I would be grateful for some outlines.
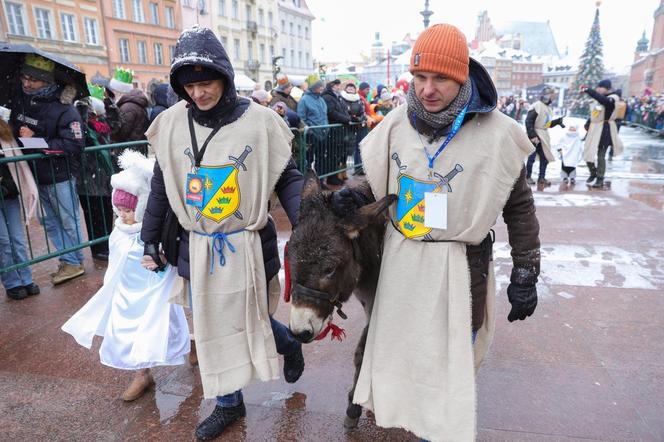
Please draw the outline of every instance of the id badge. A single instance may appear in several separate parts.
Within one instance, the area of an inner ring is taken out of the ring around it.
[[[187,174],[186,189],[186,196],[185,201],[186,205],[187,205],[199,208],[199,209],[203,207],[205,189],[203,184],[205,179],[204,175],[190,173]]]
[[[447,229],[447,193],[441,193],[425,192],[425,206],[424,223],[425,227],[437,229]]]

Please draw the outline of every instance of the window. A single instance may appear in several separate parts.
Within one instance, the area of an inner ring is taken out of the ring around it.
[[[282,19],[281,22],[282,33],[286,34],[286,27],[285,20]]]
[[[226,15],[226,1],[224,0],[219,0],[218,6],[219,8],[219,15],[225,17]]]
[[[308,39],[309,39],[309,30],[308,26],[305,26],[305,38]]]
[[[295,66],[295,52],[292,48],[290,51],[290,66]]]
[[[308,52],[305,54],[305,58],[306,62],[305,68],[310,68],[311,66],[310,59],[310,55]]]
[[[252,20],[252,9],[250,5],[246,5],[245,8],[246,19],[247,21]]]
[[[149,5],[150,10],[151,22],[151,23],[155,25],[159,25],[159,16],[158,3],[151,2]]]
[[[273,26],[273,14],[270,10],[270,12],[268,12],[268,25],[271,29]]]
[[[61,18],[62,32],[63,40],[70,42],[74,42],[77,41],[75,21],[75,17],[73,14],[61,13]]]
[[[39,38],[46,39],[53,39],[53,34],[51,24],[50,11],[46,9],[39,8],[35,8],[35,19],[37,27],[37,31]]]
[[[147,46],[145,41],[138,41],[137,43],[138,55],[138,63],[145,64],[147,64]]]
[[[87,44],[94,45],[99,45],[99,34],[98,25],[96,19],[85,17],[84,19],[84,23],[85,39]]]
[[[21,4],[6,2],[5,4],[7,12],[7,17],[9,25],[9,30],[11,34],[20,35],[24,36],[28,35],[26,25],[26,19],[24,15],[23,5]]]
[[[234,39],[234,52],[235,60],[240,60],[240,40],[238,39]]]
[[[175,24],[174,9],[171,7],[167,7],[165,8],[166,14],[166,26],[171,29],[175,28]]]
[[[126,18],[124,0],[113,0],[113,6],[114,14],[115,18],[124,19]]]
[[[183,0],[183,5],[189,7],[193,6],[191,4],[191,0]]]
[[[260,26],[264,26],[264,11],[263,9],[259,9],[258,12],[258,23]]]
[[[291,22],[289,22],[290,31],[290,35],[293,36],[294,34],[294,24]]]
[[[169,63],[172,63],[174,58],[175,49],[175,45],[169,45]]]
[[[128,39],[119,39],[119,43],[120,55],[121,62],[127,63],[130,62],[129,42]]]
[[[160,65],[164,64],[163,61],[163,56],[162,43],[154,43],[155,64]]]
[[[272,59],[275,57],[275,53],[274,46],[272,45],[270,45],[270,60],[272,63]]]
[[[297,33],[298,37],[302,38],[302,26],[298,24],[297,27]]]
[[[282,63],[284,66],[288,65],[286,56],[287,54],[287,52],[285,48],[282,48]]]
[[[298,51],[298,67],[304,67],[303,64],[303,56],[302,51]]]
[[[232,19],[239,19],[238,2],[238,0],[232,0]]]
[[[228,46],[228,40],[226,36],[222,36],[221,39],[222,45],[224,48],[225,50]]]
[[[142,4],[142,0],[132,0],[134,21],[141,23],[145,22],[145,18]]]
[[[252,41],[248,41],[247,46],[248,50],[248,54],[247,59],[249,60],[253,60],[253,43]]]
[[[266,62],[265,57],[265,44],[261,43],[259,47],[259,59],[261,63],[265,63]]]

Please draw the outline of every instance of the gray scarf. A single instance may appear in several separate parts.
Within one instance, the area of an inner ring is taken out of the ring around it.
[[[450,131],[449,128],[463,108],[468,102],[471,96],[472,90],[470,77],[461,87],[459,93],[449,105],[444,109],[436,113],[431,113],[426,110],[416,95],[414,81],[411,81],[407,96],[408,116],[412,126],[414,124],[412,117],[414,113],[416,117],[415,129],[430,137],[430,141],[439,137]]]

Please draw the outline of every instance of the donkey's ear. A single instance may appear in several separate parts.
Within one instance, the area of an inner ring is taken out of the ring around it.
[[[377,201],[373,203],[364,206],[359,209],[360,215],[365,219],[367,223],[370,223],[384,220],[387,216],[387,208],[396,201],[397,201],[398,197],[394,194],[390,194]]]
[[[399,198],[395,195],[391,194],[384,197],[380,200],[362,207],[357,212],[357,216],[353,216],[347,221],[343,223],[343,226],[346,234],[350,239],[354,239],[359,235],[360,231],[364,229],[370,224],[383,221],[387,218],[387,208]]]
[[[321,192],[322,191],[320,180],[316,173],[313,169],[310,168],[306,170],[304,177],[305,179],[303,189],[301,195],[301,199],[303,199]]]

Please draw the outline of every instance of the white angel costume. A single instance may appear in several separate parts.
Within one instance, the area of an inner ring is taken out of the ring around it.
[[[116,219],[115,226],[109,238],[109,255],[108,266],[101,289],[77,312],[62,326],[62,330],[72,335],[80,345],[90,348],[95,335],[104,337],[99,351],[101,362],[105,365],[121,369],[134,370],[163,365],[174,365],[183,364],[190,349],[190,343],[188,327],[182,306],[167,303],[177,276],[177,270],[170,266],[158,274],[141,267],[141,260],[144,254],[144,245],[140,239],[140,232],[148,194],[151,171],[154,163],[136,152],[127,152],[120,157],[120,166],[126,169],[110,178],[114,191],[121,189],[139,197],[135,213],[136,223],[131,225],[124,224],[120,218]]]
[[[576,167],[583,159],[583,146],[578,132],[570,131],[568,130],[561,138],[556,148],[560,151],[562,163],[561,178],[576,178]]]

